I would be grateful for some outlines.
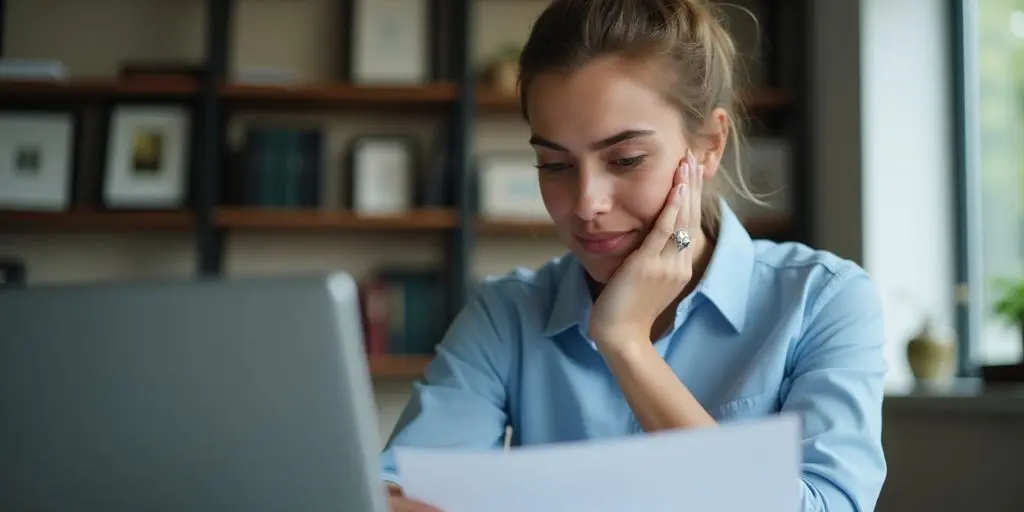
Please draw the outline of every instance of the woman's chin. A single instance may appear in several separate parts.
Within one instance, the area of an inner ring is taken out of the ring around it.
[[[601,284],[606,284],[611,279],[621,263],[620,261],[610,261],[606,260],[600,261],[587,261],[587,259],[581,258],[581,263],[591,279]]]

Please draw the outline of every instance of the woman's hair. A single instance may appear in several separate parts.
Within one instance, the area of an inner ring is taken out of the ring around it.
[[[612,55],[651,62],[660,73],[655,83],[664,84],[663,97],[678,109],[683,120],[684,133],[692,140],[698,140],[708,127],[707,122],[715,109],[721,107],[727,114],[733,153],[735,157],[735,177],[731,178],[724,168],[718,172],[736,192],[758,203],[740,174],[740,143],[741,137],[737,79],[737,50],[730,35],[716,17],[717,12],[703,0],[554,0],[537,19],[520,56],[519,90],[523,117],[528,119],[527,100],[530,84],[540,74],[550,72],[571,72],[598,58]],[[717,233],[718,210],[716,201],[704,200],[704,228],[712,234]],[[706,184],[705,197],[716,198],[725,191],[715,180]]]

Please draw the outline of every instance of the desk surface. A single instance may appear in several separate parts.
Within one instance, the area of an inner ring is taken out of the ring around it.
[[[974,413],[1024,415],[1024,385],[1001,385],[997,387],[988,387],[979,379],[956,379],[945,383],[924,386],[912,384],[887,389],[884,405],[887,410],[897,412],[910,411],[957,413],[961,412]]]

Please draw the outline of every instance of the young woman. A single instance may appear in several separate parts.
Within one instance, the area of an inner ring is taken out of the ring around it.
[[[881,300],[869,276],[853,262],[797,244],[753,240],[717,191],[725,176],[723,153],[735,139],[734,43],[704,2],[696,0],[555,0],[537,20],[521,55],[521,102],[531,130],[543,200],[569,253],[532,272],[520,270],[484,283],[451,326],[382,455],[384,478],[390,483],[392,510],[433,510],[404,498],[392,451],[397,446],[499,447],[507,424],[513,427],[513,444],[524,445],[628,435],[665,429],[701,428],[783,412],[797,413],[802,421],[802,503],[806,511],[872,511],[887,472],[880,438],[884,364]]]

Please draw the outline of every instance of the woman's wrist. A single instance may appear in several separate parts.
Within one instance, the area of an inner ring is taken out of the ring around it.
[[[594,338],[594,341],[597,346],[599,352],[607,357],[614,357],[618,359],[632,359],[639,352],[637,349],[652,343],[650,339],[649,332],[642,332],[638,330],[624,329],[619,331]]]

